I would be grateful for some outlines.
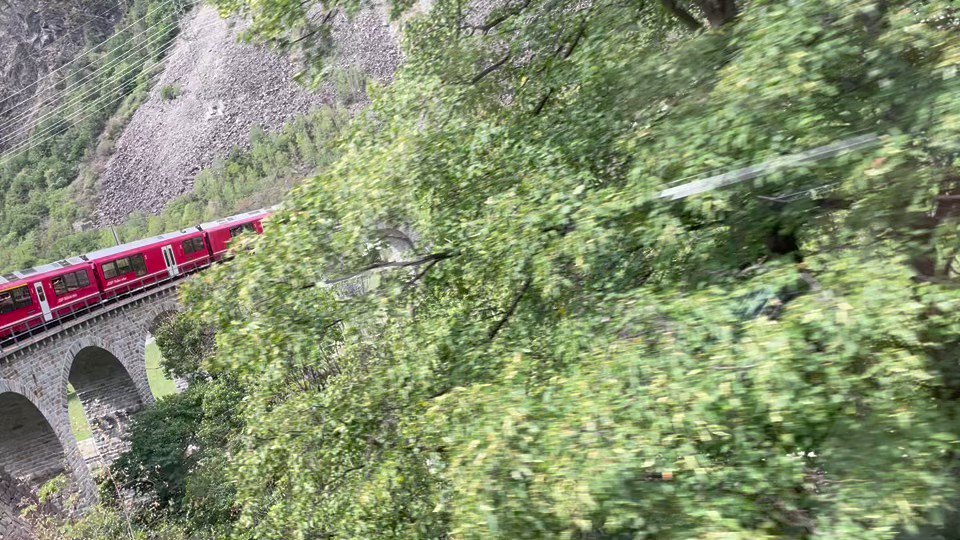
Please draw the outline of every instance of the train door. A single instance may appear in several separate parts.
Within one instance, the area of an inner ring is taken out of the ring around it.
[[[42,312],[44,321],[51,321],[53,317],[51,311],[49,304],[44,291],[42,282],[35,282],[34,284],[35,291],[37,295]]]
[[[179,269],[176,260],[174,256],[173,248],[170,244],[162,247],[163,256],[165,261],[168,272],[170,277],[174,277],[179,275]]]

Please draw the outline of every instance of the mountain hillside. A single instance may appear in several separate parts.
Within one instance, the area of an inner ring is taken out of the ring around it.
[[[332,79],[315,91],[310,91],[293,81],[296,66],[289,59],[264,47],[242,43],[237,39],[243,25],[221,19],[213,7],[201,6],[187,18],[163,71],[145,103],[139,108],[116,143],[116,150],[102,170],[96,218],[100,225],[123,222],[134,211],[154,213],[172,199],[189,191],[197,174],[236,148],[248,147],[252,128],[274,131],[318,105],[333,106],[342,101],[355,110],[367,101],[361,84],[368,77],[382,82],[390,78],[400,59],[395,34],[380,11],[367,11],[350,21],[343,17],[335,23],[334,37],[339,49]]]
[[[7,139],[7,135],[23,124],[23,114],[29,111],[29,119],[35,115],[34,103],[47,94],[52,84],[48,80],[37,81],[59,68],[88,44],[101,41],[109,36],[126,9],[125,4],[106,0],[80,0],[69,3],[53,0],[0,0],[0,141]],[[21,140],[21,135],[9,141],[0,143],[0,149],[10,147],[14,140]]]
[[[305,64],[294,55],[244,41],[244,15],[223,21],[211,7],[188,0],[134,0],[129,4],[107,0],[79,0],[69,5],[41,0],[0,0],[0,119],[0,248],[4,270],[20,268],[110,245],[114,240],[106,224],[123,224],[130,239],[155,232],[153,228],[177,228],[254,205],[275,203],[283,192],[310,171],[306,163],[271,164],[271,170],[258,169],[253,181],[243,180],[243,199],[230,195],[215,204],[195,189],[198,174],[254,149],[253,141],[261,136],[293,138],[313,160],[324,154],[301,144],[305,133],[280,132],[300,117],[306,122],[293,130],[310,129],[313,141],[335,139],[340,115],[352,115],[366,106],[368,81],[389,82],[400,61],[397,31],[382,5],[366,6],[347,18],[345,9],[324,14],[322,23],[332,29],[322,78],[311,72],[309,89],[294,80]],[[182,198],[191,199],[190,212],[168,212],[144,226],[143,214],[157,215]],[[304,113],[322,109],[319,116]]]

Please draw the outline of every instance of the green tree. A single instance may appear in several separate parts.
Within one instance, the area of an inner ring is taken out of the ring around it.
[[[201,370],[205,359],[214,352],[214,339],[213,332],[201,324],[194,318],[178,314],[174,314],[159,325],[155,332],[157,344],[163,354],[162,365],[168,376],[172,378],[182,378],[191,382],[201,378],[205,378],[207,374]]]
[[[950,1],[642,2],[530,0],[477,14],[459,2],[441,0],[404,22],[405,65],[390,88],[372,88],[373,108],[354,122],[336,160],[291,193],[284,207],[232,262],[208,271],[182,290],[194,325],[215,330],[216,352],[200,357],[206,375],[231,381],[230,423],[213,414],[200,423],[218,434],[206,448],[213,462],[189,475],[183,507],[215,509],[190,527],[238,539],[371,538],[888,538],[944,530],[945,515],[958,499],[960,303],[957,272],[960,24]],[[768,173],[754,180],[674,202],[656,198],[668,186],[866,133],[879,135],[875,147]],[[308,3],[219,1],[220,8],[253,16],[252,36],[291,46]]]
[[[161,538],[166,538],[161,532],[170,527],[177,532],[189,530],[192,538],[222,538],[235,519],[234,490],[230,484],[224,482],[227,460],[238,434],[243,428],[239,405],[245,394],[235,377],[224,374],[214,377],[202,371],[201,363],[211,353],[212,337],[188,317],[177,315],[165,321],[156,332],[158,344],[163,352],[165,370],[175,376],[187,378],[191,384],[185,392],[161,398],[156,405],[135,417],[130,432],[131,447],[112,466],[112,477],[123,489],[137,494],[131,511],[137,530]],[[109,499],[112,492],[104,493]]]
[[[955,240],[958,33],[950,2],[756,2],[739,5],[735,17],[716,22],[703,8],[720,3],[529,2],[505,5],[484,16],[443,0],[405,25],[406,64],[391,88],[376,90],[372,113],[358,121],[339,161],[294,192],[253,249],[185,290],[191,309],[217,330],[217,349],[208,369],[240,376],[249,394],[242,404],[245,430],[228,470],[241,514],[236,538],[462,538],[793,537],[890,538],[928,522],[936,525],[957,494],[957,351]],[[756,181],[677,202],[656,201],[658,191],[674,183],[848,138],[865,130],[883,135],[874,149],[766,175]],[[254,16],[253,34],[273,40],[299,8],[276,1],[219,5]],[[694,31],[667,3],[709,23]]]

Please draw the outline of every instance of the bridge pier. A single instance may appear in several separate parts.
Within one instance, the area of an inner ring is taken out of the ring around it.
[[[31,533],[29,523],[21,516],[17,510],[24,502],[32,499],[31,494],[27,488],[17,481],[5,471],[0,468],[0,539],[19,540],[30,537]]]
[[[51,479],[63,474],[69,481],[69,492],[77,494],[80,507],[96,503],[96,487],[90,470],[80,453],[71,428],[67,404],[67,386],[72,384],[82,404],[104,465],[112,463],[130,445],[125,439],[131,415],[154,402],[148,381],[145,360],[145,340],[158,317],[170,311],[178,311],[175,286],[153,290],[114,304],[51,331],[30,345],[0,357],[0,540],[28,540],[33,538],[20,516],[19,502],[25,498],[24,493],[33,495]]]
[[[58,512],[63,510],[62,504],[68,495],[76,495],[80,504],[89,504],[96,499],[96,486],[77,448],[66,411],[44,411],[42,403],[34,399],[36,394],[16,382],[0,379],[0,508],[0,537],[4,540],[20,540],[31,536],[21,536],[28,524],[19,517],[24,502],[33,503],[38,490],[51,479],[64,475],[68,481],[67,492],[52,502],[46,509]]]

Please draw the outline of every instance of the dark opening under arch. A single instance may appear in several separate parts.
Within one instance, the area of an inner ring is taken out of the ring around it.
[[[65,451],[54,430],[40,411],[25,397],[14,392],[0,393],[0,467],[15,479],[25,483],[35,490],[40,488],[47,481],[67,471]]]
[[[78,352],[73,361],[69,374],[69,382],[73,387],[81,404],[94,436],[100,455],[107,463],[111,463],[121,453],[127,449],[128,443],[124,439],[132,415],[143,408],[144,404],[138,388],[124,366],[111,352],[96,346],[88,346]]]

